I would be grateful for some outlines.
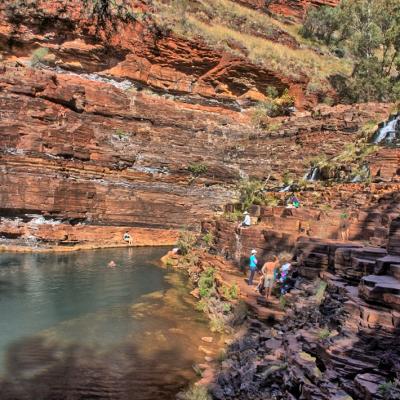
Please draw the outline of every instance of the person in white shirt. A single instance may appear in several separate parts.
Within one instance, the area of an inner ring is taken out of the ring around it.
[[[249,214],[246,210],[243,215],[244,215],[243,221],[241,223],[241,227],[249,227],[251,224],[251,219]]]

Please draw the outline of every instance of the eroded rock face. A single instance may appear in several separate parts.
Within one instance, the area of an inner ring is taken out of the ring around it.
[[[78,76],[37,69],[6,66],[0,70],[1,146],[2,169],[1,178],[1,208],[3,217],[29,219],[28,214],[38,214],[72,223],[155,228],[178,228],[197,225],[201,219],[223,210],[223,205],[235,198],[234,187],[241,177],[251,176],[263,179],[268,173],[279,179],[286,169],[289,156],[291,170],[301,177],[304,172],[303,155],[306,147],[309,155],[335,151],[349,141],[373,111],[377,115],[386,115],[388,105],[361,105],[349,107],[322,108],[318,114],[304,113],[283,119],[280,130],[272,134],[260,131],[251,126],[248,115],[224,108],[184,103],[176,99],[117,87],[114,81],[98,82],[91,76]],[[198,177],[187,169],[193,164],[206,165],[206,171]],[[7,235],[8,227],[4,226],[3,233]]]
[[[0,181],[1,196],[2,234],[7,237],[36,235],[29,224],[34,214],[66,224],[163,229],[173,229],[198,226],[199,221],[223,210],[223,206],[234,199],[236,183],[242,178],[251,177],[280,181],[285,171],[303,177],[306,161],[303,155],[335,154],[347,143],[352,142],[359,128],[372,118],[383,121],[389,113],[389,105],[370,104],[316,108],[313,112],[301,112],[272,121],[273,129],[260,130],[251,124],[251,113],[246,109],[271,85],[294,94],[299,108],[312,105],[314,100],[303,95],[307,77],[296,82],[240,57],[211,49],[205,42],[187,40],[159,30],[148,15],[148,2],[132,1],[132,6],[144,16],[131,22],[112,16],[103,20],[89,15],[81,0],[65,1],[35,0],[16,4],[10,0],[0,4],[0,43],[4,49],[4,64],[0,71],[1,152],[2,166]],[[34,69],[30,68],[32,50],[44,47],[50,51]],[[56,228],[47,234],[47,239],[69,236],[85,238],[77,233],[63,234],[69,227]],[[197,176],[189,166],[204,165],[207,169]],[[13,231],[8,224],[17,218],[18,232]],[[46,241],[46,233],[39,237]],[[101,236],[107,241],[108,233]]]
[[[190,41],[163,31],[146,16],[145,20],[126,23],[116,18],[103,21],[93,20],[80,0],[70,1],[67,6],[63,0],[52,1],[43,0],[15,5],[13,1],[4,1],[0,6],[0,43],[4,49],[5,58],[9,59],[29,57],[34,49],[41,47],[49,49],[51,54],[47,59],[48,64],[69,70],[79,72],[98,72],[117,79],[129,79],[154,91],[184,96],[187,101],[204,102],[210,104],[221,104],[238,108],[236,100],[264,98],[264,94],[269,86],[273,86],[282,91],[287,88],[296,98],[296,105],[301,108],[316,100],[311,97],[305,98],[304,91],[309,79],[305,76],[297,82],[261,66],[253,64],[245,58],[232,55],[226,52],[213,50],[203,41]],[[139,1],[131,1],[132,8],[145,14],[149,7]]]

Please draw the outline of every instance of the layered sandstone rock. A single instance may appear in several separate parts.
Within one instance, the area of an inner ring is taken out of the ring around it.
[[[202,219],[224,209],[223,205],[233,199],[235,183],[244,176],[264,178],[267,172],[278,180],[287,164],[281,153],[292,158],[291,169],[300,176],[305,172],[302,157],[305,148],[295,143],[301,142],[313,152],[333,152],[345,141],[350,141],[353,135],[374,108],[379,115],[385,114],[388,107],[367,105],[321,109],[317,116],[306,113],[285,120],[279,133],[266,134],[251,127],[246,116],[223,108],[189,104],[135,90],[124,90],[116,86],[115,81],[98,82],[87,76],[78,76],[20,67],[3,67],[0,74],[1,137],[0,144],[2,149],[1,206],[3,218],[21,218],[29,223],[31,213],[70,223],[161,228],[178,228],[196,225]],[[206,165],[206,171],[200,176],[195,176],[188,170],[191,164]],[[314,143],[325,140],[319,149]],[[7,236],[7,223],[1,231]]]
[[[157,92],[185,96],[186,101],[223,104],[238,108],[235,100],[258,97],[263,98],[267,88],[271,86],[275,87],[281,92],[286,88],[295,95],[298,107],[307,103],[303,93],[309,79],[305,77],[296,82],[269,69],[252,63],[248,59],[212,49],[202,40],[193,41],[164,32],[150,19],[148,6],[139,1],[131,1],[132,9],[144,16],[142,22],[138,18],[127,22],[111,15],[109,19],[105,20],[91,16],[81,0],[73,0],[66,5],[60,0],[55,1],[41,0],[38,4],[32,3],[15,6],[12,1],[3,2],[0,6],[0,39],[6,59],[14,60],[17,56],[22,61],[31,55],[32,51],[40,47],[48,49],[51,54],[45,59],[50,65],[78,72],[98,73],[121,80],[128,79]]]

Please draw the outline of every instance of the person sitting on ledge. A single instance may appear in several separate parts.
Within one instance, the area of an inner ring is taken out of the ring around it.
[[[251,224],[251,219],[249,214],[246,210],[243,215],[244,215],[244,217],[240,225],[242,227],[249,227]]]
[[[123,236],[123,240],[126,242],[128,242],[128,245],[132,245],[133,243],[132,237],[131,236],[127,230]]]

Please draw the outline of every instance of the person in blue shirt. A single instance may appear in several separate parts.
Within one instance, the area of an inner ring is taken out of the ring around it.
[[[253,279],[255,274],[257,270],[257,265],[258,261],[256,257],[257,250],[253,249],[250,256],[249,263],[250,274],[248,280],[248,284],[251,285],[253,284]]]

